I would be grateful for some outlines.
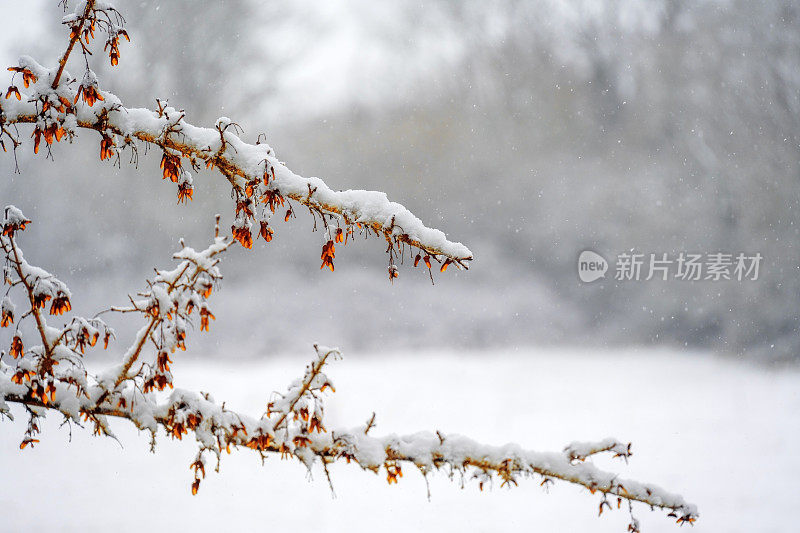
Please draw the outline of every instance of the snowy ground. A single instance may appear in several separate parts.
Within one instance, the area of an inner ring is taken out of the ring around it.
[[[517,442],[530,449],[559,450],[571,440],[594,440],[608,436],[634,442],[631,464],[602,459],[596,462],[627,477],[653,482],[680,493],[699,506],[701,517],[694,530],[711,532],[796,531],[796,480],[800,472],[800,371],[768,370],[697,354],[640,351],[579,353],[563,350],[460,354],[402,353],[386,358],[346,357],[329,369],[338,391],[329,399],[328,428],[362,424],[374,409],[378,413],[376,433],[434,429],[465,434],[489,443]],[[149,455],[147,436],[118,421],[114,427],[124,446],[73,428],[72,443],[55,418],[47,423],[41,443],[32,450],[18,451],[25,420],[19,409],[17,422],[0,424],[0,477],[10,489],[0,492],[0,531],[31,531],[252,530],[307,531],[318,525],[329,531],[626,531],[627,515],[619,510],[597,518],[597,497],[562,483],[545,492],[533,479],[512,490],[498,488],[482,493],[472,484],[461,490],[441,473],[431,480],[432,501],[428,501],[421,475],[409,470],[398,486],[387,486],[385,479],[344,464],[332,470],[337,497],[333,498],[320,470],[310,482],[299,464],[270,459],[263,468],[253,453],[243,450],[223,458],[221,475],[211,472],[195,498],[189,494],[192,443],[161,440],[157,455]],[[306,360],[295,356],[254,363],[175,363],[177,384],[210,392],[217,398],[253,414],[262,412],[266,393],[283,387],[301,372]],[[637,507],[644,532],[679,531],[664,515]]]

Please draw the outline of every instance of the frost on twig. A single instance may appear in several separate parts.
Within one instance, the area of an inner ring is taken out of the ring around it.
[[[217,236],[211,245],[200,252],[186,246],[172,257],[179,263],[174,269],[157,271],[147,290],[130,297],[130,304],[108,310],[142,319],[145,323],[118,363],[95,377],[87,372],[82,361],[85,349],[93,347],[102,338],[105,349],[114,334],[100,319],[75,316],[59,329],[45,322],[46,302],[50,302],[49,314],[58,316],[71,310],[68,288],[51,274],[25,262],[16,238],[30,221],[12,205],[5,210],[0,241],[5,257],[5,284],[9,286],[2,303],[2,326],[16,328],[7,362],[0,359],[0,412],[10,416],[8,401],[25,405],[29,413],[29,423],[20,447],[37,444],[40,422],[47,409],[58,411],[69,420],[90,422],[97,435],[113,436],[108,418],[123,418],[155,436],[160,430],[175,440],[192,433],[199,449],[190,466],[193,471],[191,490],[196,494],[206,473],[207,457],[212,457],[219,464],[223,452],[231,453],[235,448],[249,448],[265,458],[272,454],[299,461],[310,471],[318,462],[329,476],[327,465],[336,461],[352,462],[367,471],[384,472],[388,483],[398,483],[407,466],[413,466],[426,476],[439,469],[464,481],[475,479],[482,490],[486,482],[497,479],[501,486],[516,486],[522,478],[539,477],[543,485],[557,479],[582,486],[601,496],[600,509],[611,508],[607,498],[640,503],[665,510],[680,523],[692,523],[698,515],[695,506],[657,486],[624,479],[584,461],[595,453],[608,452],[628,459],[631,445],[608,439],[595,443],[571,443],[563,453],[539,453],[511,444],[499,447],[483,445],[463,436],[428,432],[374,437],[368,433],[374,425],[374,413],[366,425],[328,431],[324,417],[324,393],[335,388],[323,368],[340,354],[338,350],[315,345],[316,355],[301,378],[291,382],[285,393],[276,393],[258,419],[232,410],[206,394],[175,388],[170,366],[174,355],[186,349],[188,325],[199,318],[201,332],[208,329],[213,316],[207,302],[220,278],[219,258],[236,240]],[[31,316],[41,328],[40,345],[23,335],[20,323]],[[172,389],[166,399],[157,392]],[[24,302],[13,303],[11,298],[21,296]]]

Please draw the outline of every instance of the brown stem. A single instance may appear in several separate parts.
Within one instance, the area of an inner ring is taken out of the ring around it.
[[[47,340],[44,327],[45,327],[44,319],[41,316],[39,310],[35,304],[35,297],[33,289],[27,280],[22,268],[22,261],[19,255],[18,250],[13,237],[9,237],[9,241],[12,254],[14,267],[21,282],[25,288],[28,295],[31,311],[34,317],[45,351],[45,360],[50,360],[52,357],[52,348]]]
[[[297,394],[287,410],[273,426],[273,431],[277,430],[287,417],[289,413],[293,412],[294,407],[303,396],[310,388],[311,384],[316,376],[320,373],[327,359],[334,350],[330,350],[320,359],[312,363],[312,370],[309,376],[304,381],[300,392]]]
[[[652,507],[677,512],[684,512],[684,508],[664,504],[659,497],[628,493],[624,486],[615,480],[599,483],[588,481],[579,476],[557,471],[535,464],[524,464],[529,470],[548,479],[558,479],[585,487],[592,492],[596,491],[630,501],[637,501]],[[434,464],[437,468],[449,463],[453,468],[462,469],[473,467],[484,472],[496,474],[500,477],[517,474],[519,469],[509,465],[512,459],[491,460],[481,457],[466,457],[457,464],[452,464],[434,451]],[[130,412],[116,408],[95,406],[84,410],[87,414],[110,416],[130,420],[136,427],[140,426]],[[332,444],[317,448],[311,448],[312,453],[324,461],[331,462],[346,457],[334,441]],[[7,395],[4,401],[58,410],[53,404],[43,404],[40,400],[29,396]],[[397,452],[390,446],[386,446],[387,461],[397,461],[417,464],[418,458]],[[265,453],[284,454],[285,450],[277,443],[270,443],[259,451]],[[239,446],[247,446],[249,437],[243,434],[233,434],[231,444]],[[170,425],[166,416],[156,416],[156,422],[166,428]],[[357,459],[350,457],[350,459],[358,463]]]
[[[128,372],[139,356],[146,342],[154,328],[159,322],[163,320],[160,316],[153,316],[146,329],[137,342],[133,351],[126,361],[123,362],[123,366],[116,378],[114,388],[116,388],[125,378]],[[184,274],[191,264],[188,262],[173,283],[168,286],[167,290],[167,294],[171,294],[174,289],[177,282]],[[98,405],[108,395],[104,394],[98,401]]]
[[[86,4],[84,12],[81,17],[78,30],[71,37],[66,50],[59,60],[59,67],[51,87],[55,89],[58,87],[61,77],[67,62],[76,42],[79,40],[85,23],[94,9],[94,7],[96,0],[88,0]]]
[[[190,160],[213,160],[214,165],[233,187],[243,193],[244,189],[243,181],[248,181],[253,178],[247,174],[246,170],[224,155],[210,155],[187,141],[166,136],[155,136],[145,131],[125,132],[107,120],[92,122],[79,120],[76,125],[80,128],[95,130],[103,134],[112,134],[127,138],[135,138],[145,143],[176,151]],[[393,235],[392,229],[379,220],[360,221],[364,227],[386,237],[405,243],[424,252],[433,257],[443,257],[451,259],[453,263],[467,269],[472,257],[460,257],[451,255],[433,246],[428,245],[405,234]],[[320,215],[340,215],[348,225],[356,223],[357,214],[337,205],[332,205],[317,201],[313,195],[292,192],[284,195],[287,198],[298,202]],[[34,114],[24,114],[8,121],[11,123],[24,123],[35,124],[39,117]]]
[[[128,372],[139,356],[151,333],[158,324],[163,320],[159,315],[152,318],[144,333],[139,339],[131,355],[123,362],[123,366],[115,380],[114,389],[126,378]],[[188,283],[189,287],[195,281],[197,277],[203,270],[197,264],[187,261],[187,263],[176,278],[167,288],[167,294],[171,294],[178,285],[180,280],[193,263],[196,268]],[[231,240],[226,243],[225,247],[211,254],[212,257],[225,250],[236,241]],[[107,395],[105,392],[97,402],[99,405]]]

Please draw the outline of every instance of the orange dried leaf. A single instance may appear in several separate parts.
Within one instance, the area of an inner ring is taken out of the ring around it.
[[[231,230],[234,238],[244,247],[248,249],[252,248],[253,241],[251,231],[247,228],[237,228],[236,226],[232,226]]]
[[[266,242],[270,242],[272,240],[274,232],[271,228],[266,221],[260,221],[260,229],[259,234]]]
[[[12,340],[11,346],[9,352],[12,357],[16,359],[18,357],[23,355],[24,350],[24,346],[20,337],[17,334]]]
[[[179,185],[177,195],[178,199],[178,203],[185,203],[187,200],[191,202],[193,194],[193,186],[187,183],[183,183]]]
[[[50,315],[61,315],[71,310],[71,306],[70,302],[68,298],[64,296],[60,296],[53,300],[50,310]]]
[[[36,443],[41,442],[37,439],[25,439],[20,445],[20,450],[24,449],[30,443],[32,448],[35,442]]]
[[[114,154],[113,148],[115,144],[112,138],[107,136],[103,136],[100,147],[100,156],[101,160],[105,160],[107,158],[111,158]]]
[[[5,97],[7,99],[11,97],[11,95],[15,95],[18,101],[21,100],[21,95],[17,87],[15,86],[10,86],[7,91]]]

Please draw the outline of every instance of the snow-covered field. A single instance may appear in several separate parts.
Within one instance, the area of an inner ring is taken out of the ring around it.
[[[634,442],[630,465],[600,457],[596,463],[630,477],[659,484],[698,504],[701,516],[695,530],[713,532],[796,531],[796,485],[800,470],[800,371],[770,370],[696,353],[643,350],[581,352],[545,349],[472,353],[398,353],[387,357],[347,356],[328,370],[338,389],[328,401],[328,428],[359,425],[377,411],[377,434],[431,429],[464,434],[487,443],[517,442],[530,449],[559,450],[572,440],[595,440],[609,436]],[[431,478],[431,501],[427,500],[424,479],[410,469],[398,485],[387,486],[385,478],[345,464],[331,468],[337,497],[332,497],[323,473],[315,470],[311,481],[298,463],[271,459],[262,467],[256,455],[244,449],[223,458],[220,475],[210,471],[197,496],[190,496],[192,441],[173,442],[162,436],[155,456],[149,453],[148,438],[122,421],[112,426],[124,446],[73,427],[72,438],[53,416],[35,449],[18,450],[25,423],[23,413],[16,407],[17,422],[0,422],[0,476],[6,488],[0,495],[0,531],[218,531],[321,531],[626,531],[627,514],[617,510],[597,518],[598,497],[558,482],[547,493],[532,479],[511,490],[497,487],[482,494],[473,483],[462,490],[442,473]],[[268,392],[282,388],[301,373],[308,354],[232,364],[177,361],[173,368],[178,386],[203,390],[246,412],[261,414]],[[635,507],[644,532],[678,531],[663,513]]]

